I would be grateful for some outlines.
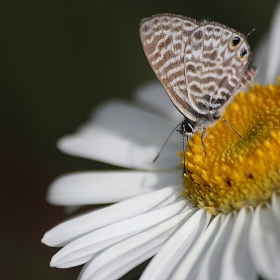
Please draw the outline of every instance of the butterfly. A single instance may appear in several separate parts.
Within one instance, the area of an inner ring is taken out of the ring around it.
[[[226,26],[215,22],[209,22],[205,21],[200,23],[193,19],[178,15],[168,14],[158,14],[144,19],[140,23],[140,36],[143,48],[148,61],[157,77],[174,105],[184,117],[179,130],[183,136],[192,136],[195,132],[203,131],[202,138],[205,133],[205,129],[215,123],[218,119],[222,119],[230,126],[228,122],[221,117],[224,110],[238,91],[252,81],[256,74],[258,69],[255,67],[248,69],[247,67],[251,58],[251,50],[245,36]]]
[[[245,36],[230,28],[218,23],[205,21],[200,23],[192,19],[177,15],[167,14],[158,14],[149,18],[143,19],[140,23],[140,36],[145,54],[152,68],[174,105],[184,117],[182,124],[182,133],[191,135],[213,124],[221,115],[224,109],[232,99],[235,93],[252,81],[256,74],[258,69],[255,67],[247,69],[251,56],[250,47]]]

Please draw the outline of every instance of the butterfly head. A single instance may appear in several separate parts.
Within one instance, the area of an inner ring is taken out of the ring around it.
[[[182,122],[180,126],[180,129],[177,131],[179,132],[184,136],[192,136],[195,131],[195,124],[192,124],[189,120],[185,118]]]

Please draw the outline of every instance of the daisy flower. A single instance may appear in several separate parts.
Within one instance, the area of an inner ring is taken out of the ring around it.
[[[248,88],[248,92],[239,93],[225,111],[224,117],[242,136],[241,140],[222,120],[206,130],[207,134],[203,141],[207,152],[205,156],[199,133],[193,136],[185,153],[187,176],[182,178],[181,158],[173,152],[183,149],[181,135],[173,135],[156,163],[151,163],[168,133],[180,122],[182,117],[173,106],[158,83],[151,83],[138,90],[134,97],[134,103],[119,101],[109,101],[95,110],[90,120],[75,133],[59,140],[58,147],[65,153],[101,161],[132,169],[117,171],[89,171],[65,175],[55,180],[48,192],[48,200],[55,205],[74,206],[109,203],[115,203],[110,206],[87,213],[59,224],[44,235],[42,242],[49,246],[64,247],[51,259],[51,267],[66,268],[85,264],[79,279],[117,279],[144,261],[155,256],[142,274],[141,279],[255,279],[259,276],[268,279],[280,279],[280,143],[280,84],[270,84],[266,87],[258,84]],[[273,22],[270,35],[264,40],[256,54],[261,69],[257,80],[272,82],[280,70],[279,34],[280,24],[280,6],[278,6]]]

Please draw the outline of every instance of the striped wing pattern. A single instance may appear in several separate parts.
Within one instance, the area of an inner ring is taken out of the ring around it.
[[[239,56],[242,49],[250,50],[249,45],[243,36],[226,27],[216,23],[209,23],[205,22],[195,29],[186,45],[185,51],[186,83],[189,103],[194,110],[200,114],[207,115],[210,110],[216,110],[223,106],[232,95],[240,89],[239,84],[249,60],[250,59],[243,60]],[[232,38],[237,36],[242,39],[239,47],[235,49],[230,49],[229,44]]]
[[[184,50],[192,32],[197,28],[198,24],[196,21],[180,16],[175,16],[168,14],[162,14],[153,16],[147,19],[142,20],[140,24],[140,35],[144,51],[149,62],[156,75],[173,103],[184,116],[191,120],[195,120],[191,107],[186,103],[187,93],[187,89],[184,63],[185,59]]]
[[[144,51],[151,66],[167,93],[170,99],[181,113],[189,120],[195,124],[201,121],[206,123],[208,119],[213,119],[213,112],[217,114],[218,109],[224,105],[229,101],[231,96],[241,88],[252,80],[256,73],[256,68],[245,70],[250,60],[250,48],[245,37],[234,30],[218,23],[214,23],[204,22],[200,24],[192,19],[170,14],[159,14],[141,21],[140,26],[140,35]],[[230,47],[231,40],[236,36],[240,37],[240,44],[235,48]],[[239,56],[241,49],[245,49],[249,52],[247,59],[243,59]]]

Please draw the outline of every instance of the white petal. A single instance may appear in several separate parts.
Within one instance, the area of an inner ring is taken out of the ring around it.
[[[268,38],[268,34],[265,34],[265,35],[257,45],[254,50],[253,57],[252,66],[257,67],[258,67],[258,71],[256,76],[253,82],[252,81],[252,85],[256,82],[260,84],[265,85],[267,84],[267,76],[266,78],[267,72],[267,56]]]
[[[174,133],[158,160],[154,164],[152,161],[159,151],[162,145],[169,134],[174,128],[174,123],[154,114],[125,103],[115,102],[109,102],[96,112],[92,121],[83,126],[77,133],[72,135],[63,137],[58,143],[58,147],[64,152],[73,155],[79,156],[129,168],[152,170],[175,168],[179,166],[181,159],[176,155],[176,151],[182,151],[182,136],[178,133]]]
[[[183,119],[183,117],[172,103],[162,86],[157,80],[147,83],[142,86],[135,92],[134,97],[135,100],[146,105],[152,110],[171,119],[172,119],[179,124]]]
[[[66,268],[76,266],[86,262],[96,253],[114,244],[130,237],[131,236],[148,229],[167,220],[180,213],[187,206],[188,202],[183,198],[181,201],[160,209],[153,211],[107,226],[94,231],[70,243],[63,248],[56,254],[52,257],[51,265],[60,268]]]
[[[252,65],[258,67],[259,69],[255,79],[255,81],[261,84],[274,83],[276,82],[276,78],[280,73],[280,53],[279,49],[280,41],[280,36],[279,32],[280,24],[280,3],[278,3],[276,9],[275,13],[272,20],[270,29],[269,34],[265,34],[260,42],[255,49],[253,55],[253,60]]]
[[[58,205],[74,205],[97,204],[118,202],[146,193],[169,186],[182,185],[181,170],[170,170],[172,171],[158,172],[132,171],[118,171],[80,172],[64,175],[55,180],[50,187],[48,193],[47,198],[50,203]]]
[[[268,51],[267,77],[266,81],[270,83],[271,83],[275,82],[276,76],[280,74],[280,49],[279,51],[280,45],[280,31],[279,33],[280,25],[280,3],[278,3],[275,14],[274,14],[272,22],[272,25],[269,36],[269,43],[267,51]]]
[[[156,114],[152,112],[128,102],[122,101],[108,101],[101,105],[94,111],[90,121],[90,122],[85,125],[89,128],[93,125],[96,125],[104,128],[110,131],[113,131],[121,136],[124,135],[129,138],[141,139],[145,139],[149,136],[156,132],[155,138],[157,136],[159,140],[166,135],[165,125],[170,125],[168,126],[173,127],[175,123],[167,118]]]
[[[221,268],[221,262],[223,258],[223,254],[230,234],[234,223],[234,218],[232,213],[228,214],[223,222],[219,231],[207,252],[204,257],[200,266],[198,270],[197,279],[210,280],[215,280],[219,279],[219,276]]]
[[[151,256],[159,250],[159,245],[163,244],[170,235],[179,225],[194,214],[197,209],[193,209],[184,211],[178,215],[148,230],[123,241],[109,248],[98,255],[86,266],[81,275],[81,280],[90,279],[116,279],[120,277],[125,273]]]
[[[200,263],[215,237],[219,229],[221,221],[221,215],[217,215],[211,222],[207,229],[197,241],[188,253],[184,257],[182,261],[175,270],[172,276],[172,279],[181,280],[186,279],[191,280],[189,279],[194,279],[199,267]]]
[[[250,280],[257,279],[257,273],[255,268],[251,260],[249,252],[248,243],[249,228],[252,218],[252,212],[248,209],[243,208],[239,212],[235,222],[234,227],[227,245],[225,251],[222,261],[221,268],[221,272],[220,279],[235,280]]]
[[[153,259],[150,263],[147,268],[142,275],[140,279],[142,280],[146,279],[150,280],[155,279],[170,279],[170,275],[176,266],[180,261],[182,257],[191,247],[199,236],[203,231],[209,222],[210,217],[206,215],[206,209],[201,209],[194,214],[168,241],[157,255]],[[209,217],[208,219],[205,217]]]
[[[272,198],[272,208],[274,213],[278,219],[278,220],[280,224],[280,195],[278,195],[275,193],[273,193]]]
[[[95,257],[92,262],[87,263],[79,276],[79,280],[91,279],[95,279],[102,280],[100,279],[109,280],[113,280],[118,279],[131,270],[147,260],[159,252],[164,242],[167,238],[177,228],[173,228],[173,229],[166,232],[164,237],[151,240],[151,241],[144,244],[139,248],[133,249],[129,252],[125,252],[121,256],[122,251],[118,250],[120,248],[111,248],[116,250],[113,252],[115,259],[108,264],[107,265],[106,260],[102,260],[103,262],[97,265],[100,270],[96,271],[91,268],[96,268]],[[130,239],[127,241],[131,241]],[[103,253],[101,256],[103,257]]]
[[[172,196],[174,196],[175,201],[180,195],[182,187],[171,187],[133,198],[108,207],[71,219],[60,224],[46,233],[41,241],[49,246],[62,246],[79,237],[92,231],[110,224],[145,213],[157,207]]]
[[[252,223],[250,228],[249,241],[249,248],[251,255],[252,260],[259,275],[266,279],[274,279],[272,280],[280,279],[280,225],[278,220],[269,205],[265,206],[261,206],[259,205],[256,209],[254,214]]]

